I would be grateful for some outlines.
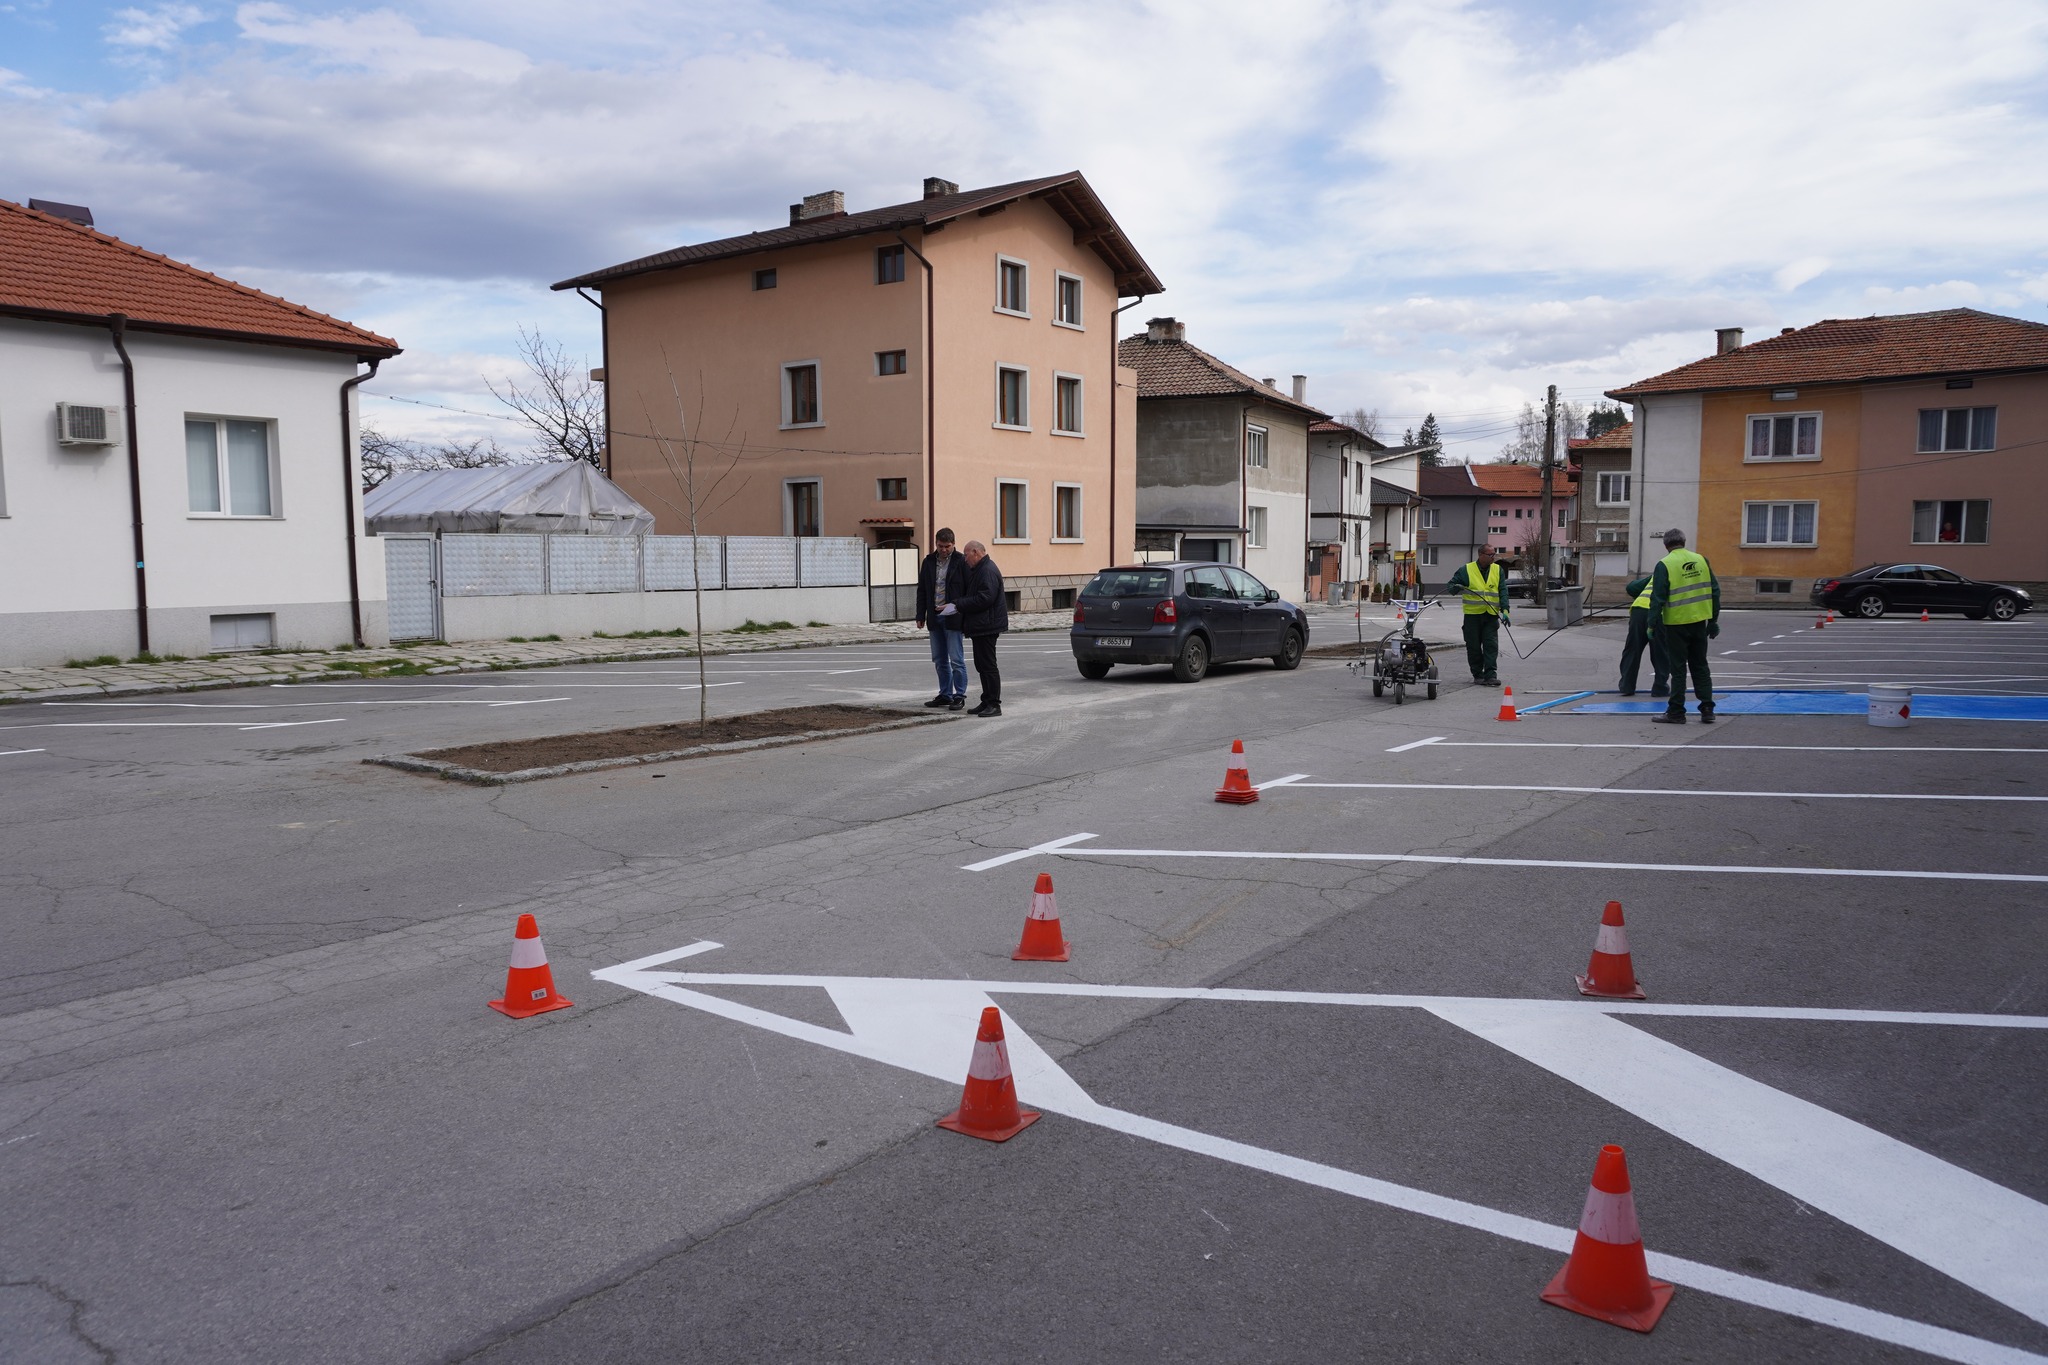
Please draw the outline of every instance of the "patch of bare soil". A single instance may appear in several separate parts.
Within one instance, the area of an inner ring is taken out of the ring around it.
[[[810,732],[847,730],[905,718],[911,714],[899,709],[842,704],[824,704],[712,718],[702,729],[693,721],[463,746],[427,751],[414,756],[489,772],[513,772],[534,768],[687,749],[703,745],[779,737]]]

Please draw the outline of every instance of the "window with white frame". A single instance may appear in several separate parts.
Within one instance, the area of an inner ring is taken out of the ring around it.
[[[1268,468],[1268,429],[1260,426],[1248,425],[1246,429],[1245,444],[1247,466],[1255,468]]]
[[[998,365],[996,376],[996,409],[994,425],[999,428],[1018,430],[1029,430],[1028,371],[1021,367]]]
[[[1427,566],[1438,566],[1439,547],[1435,545],[1423,545],[1419,551],[1420,564]]]
[[[1060,272],[1056,277],[1056,309],[1054,321],[1055,325],[1079,329],[1083,328],[1082,295],[1083,282],[1079,277]]]
[[[1751,416],[1748,420],[1749,436],[1745,460],[1751,462],[1820,458],[1820,414],[1816,412]]]
[[[1912,544],[1982,544],[1988,541],[1989,499],[1915,501],[1913,505]]]
[[[188,417],[185,422],[189,510],[192,514],[234,517],[270,517],[276,515],[271,422],[230,418]]]
[[[1247,507],[1247,545],[1253,548],[1263,548],[1267,545],[1268,510],[1265,506],[1251,505]]]
[[[787,535],[799,537],[815,537],[821,535],[822,511],[822,491],[820,481],[812,479],[793,479],[785,481]]]
[[[1420,527],[1426,530],[1439,528],[1439,509],[1432,507],[1420,508]]]
[[[1597,477],[1595,503],[1604,506],[1620,506],[1629,504],[1631,493],[1631,474],[1627,472],[1601,472]]]
[[[1053,540],[1057,542],[1078,543],[1083,539],[1082,504],[1082,485],[1069,483],[1056,483],[1054,487],[1055,497],[1055,520]]]
[[[999,256],[997,260],[997,292],[996,311],[1028,318],[1028,265],[1020,260]]]
[[[1623,527],[1598,527],[1595,532],[1595,542],[1603,544],[1625,544],[1628,539],[1627,529]]]
[[[1083,434],[1083,399],[1082,378],[1076,375],[1055,374],[1055,395],[1054,434],[1079,436]]]
[[[997,484],[997,529],[995,538],[998,542],[1023,543],[1028,542],[1028,484],[1021,480],[998,479]]]
[[[1555,510],[1555,523],[1557,527],[1561,529],[1565,527],[1567,523],[1567,512],[1565,508],[1560,507]]]
[[[1745,502],[1743,506],[1743,545],[1748,546],[1812,546],[1816,544],[1817,501],[1785,501],[1781,502]]]
[[[1996,446],[1996,407],[1990,407],[1919,410],[1918,452],[1968,451],[1990,451]]]
[[[1366,467],[1361,463],[1354,472],[1355,485],[1354,490],[1355,494],[1363,495],[1366,491]]]
[[[782,367],[782,428],[823,426],[819,366],[817,360],[785,363]]]

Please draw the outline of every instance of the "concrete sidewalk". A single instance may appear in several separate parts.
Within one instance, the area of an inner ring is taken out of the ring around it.
[[[697,650],[694,639],[664,636],[638,639],[607,637],[460,643],[422,642],[360,650],[243,652],[189,659],[83,667],[0,668],[0,703],[98,696],[118,696],[350,678],[474,672],[588,663],[693,658]],[[816,646],[911,640],[925,633],[909,621],[850,626],[813,626],[763,632],[717,632],[705,636],[705,654],[712,656]],[[1069,611],[1011,614],[1012,632],[1063,629],[1071,622]]]

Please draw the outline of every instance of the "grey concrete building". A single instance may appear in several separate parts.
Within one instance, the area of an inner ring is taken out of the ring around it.
[[[1419,469],[1419,490],[1423,499],[1418,562],[1424,593],[1435,594],[1445,591],[1451,574],[1475,557],[1478,546],[1486,541],[1486,514],[1492,496],[1472,479],[1470,467],[1461,464]]]

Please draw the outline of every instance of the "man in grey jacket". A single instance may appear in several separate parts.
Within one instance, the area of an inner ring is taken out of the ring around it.
[[[996,649],[998,637],[1008,629],[1007,606],[1002,574],[982,543],[971,540],[962,548],[967,568],[965,588],[955,603],[958,626],[971,645],[973,662],[981,687],[981,702],[971,713],[983,717],[1001,717],[1001,682]]]

